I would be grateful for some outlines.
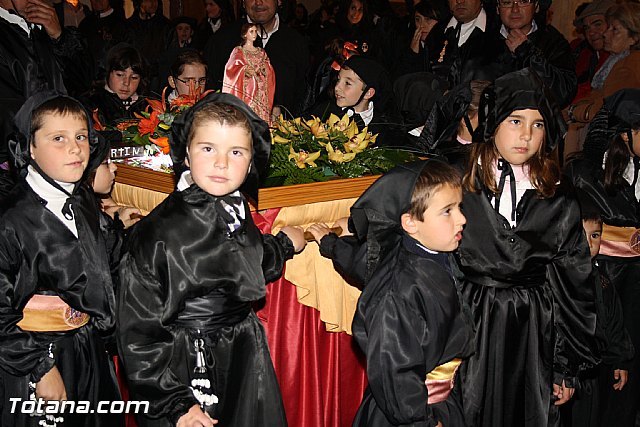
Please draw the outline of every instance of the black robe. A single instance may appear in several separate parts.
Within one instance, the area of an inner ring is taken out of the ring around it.
[[[309,65],[309,53],[308,44],[304,37],[297,31],[288,27],[280,17],[279,29],[271,35],[268,42],[264,48],[275,71],[276,79],[274,106],[283,105],[283,114],[289,113],[294,117],[300,116],[307,88],[307,72]],[[212,36],[205,48],[204,55],[208,65],[209,83],[213,89],[221,89],[223,80],[225,66],[234,47],[239,44],[241,26],[247,21],[239,20],[220,30]]]
[[[134,102],[127,109],[117,94],[109,92],[103,88],[99,88],[87,97],[81,97],[80,100],[85,107],[90,111],[98,110],[99,117],[103,125],[112,125],[121,120],[126,119],[131,119],[135,118],[134,113],[139,113],[145,110],[148,104],[145,98],[141,96]]]
[[[216,208],[217,199],[194,185],[185,190],[173,193],[148,216],[137,224],[130,236],[130,247],[121,264],[121,286],[118,296],[118,344],[133,399],[151,401],[149,415],[138,419],[140,426],[171,426],[197,402],[190,387],[196,356],[193,339],[200,338],[204,340],[207,374],[219,403],[206,409],[212,417],[220,420],[220,425],[251,427],[287,425],[284,410],[263,327],[251,308],[251,304],[265,296],[265,283],[280,277],[285,261],[293,255],[293,246],[286,235],[262,235],[248,214],[239,229],[231,232]],[[250,211],[245,201],[245,213]]]
[[[22,180],[3,203],[0,221],[0,386],[2,393],[2,426],[36,426],[40,418],[21,414],[12,414],[9,399],[15,396],[26,401],[29,397],[28,381],[36,382],[55,365],[63,378],[68,400],[90,401],[94,410],[100,400],[121,400],[112,366],[105,350],[105,335],[112,332],[115,321],[115,297],[109,268],[118,254],[108,255],[105,241],[114,230],[103,229],[102,215],[95,197],[89,188],[81,187],[74,199],[73,208],[78,234],[78,239],[46,206],[44,201]],[[89,323],[77,329],[65,332],[26,332],[15,325],[23,318],[22,312],[30,297],[36,294],[59,295],[72,308],[91,315]],[[123,420],[121,415],[95,414],[64,414],[65,422],[58,426],[70,427],[119,426]],[[52,343],[54,360],[47,356]]]
[[[367,284],[359,300],[353,323],[354,338],[367,356],[367,374],[369,385],[354,421],[354,426],[408,426],[435,427],[439,421],[445,426],[464,426],[464,419],[457,389],[453,391],[445,401],[428,405],[428,393],[425,381],[427,374],[438,366],[457,358],[467,357],[471,353],[473,331],[462,315],[456,288],[449,272],[448,254],[432,254],[419,247],[417,241],[405,236],[401,247],[380,263],[380,267]]]
[[[640,312],[638,308],[640,301],[638,278],[640,274],[640,256],[619,257],[599,255],[598,262],[620,296],[625,327],[630,335],[636,354],[628,365],[629,381],[622,391],[614,391],[609,384],[604,384],[601,389],[605,400],[602,417],[613,425],[627,427],[634,426],[636,413],[640,405],[637,397],[640,392],[640,358],[637,353],[640,348]],[[607,192],[604,186],[604,171],[602,167],[602,156],[605,152],[600,152],[600,155],[576,159],[567,165],[565,173],[576,186],[587,193],[591,200],[599,210],[604,223],[616,227],[631,227],[640,228],[640,202],[636,199],[634,187],[626,182],[615,191]],[[586,147],[590,145],[588,138]]]
[[[61,37],[57,40],[52,40],[43,29],[33,28],[31,37],[19,26],[0,19],[0,163],[7,160],[7,137],[12,130],[13,117],[28,97],[45,89],[55,90],[72,95],[82,93],[88,90],[91,79],[91,60],[82,38],[75,28],[64,28]]]
[[[504,427],[513,426],[532,427],[552,425],[557,418],[557,408],[552,401],[552,383],[560,384],[563,380],[571,387],[581,367],[596,363],[594,287],[595,276],[592,271],[589,251],[582,227],[578,203],[570,188],[561,185],[552,198],[539,199],[533,190],[527,190],[517,206],[517,225],[513,229],[505,218],[496,212],[487,195],[487,190],[464,194],[462,206],[468,220],[459,250],[458,264],[462,274],[460,279],[463,302],[469,306],[476,330],[476,352],[461,368],[465,413],[470,426]]]

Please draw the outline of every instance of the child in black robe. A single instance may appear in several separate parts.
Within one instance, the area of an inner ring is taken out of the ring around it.
[[[476,332],[475,352],[460,369],[466,420],[472,426],[501,427],[520,426],[524,427],[553,426],[559,421],[559,406],[571,399],[579,370],[597,363],[595,332],[594,275],[580,219],[579,205],[572,187],[561,182],[555,149],[566,128],[561,116],[539,77],[531,70],[525,69],[501,77],[485,90],[481,98],[477,144],[472,148],[463,182],[465,191],[463,205],[468,221],[457,258],[463,303],[470,308]]]
[[[2,426],[46,426],[73,427],[118,426],[123,424],[122,415],[97,413],[98,402],[120,400],[114,372],[105,348],[105,339],[115,325],[115,301],[110,268],[117,263],[117,254],[108,253],[106,242],[117,242],[118,236],[106,215],[102,214],[92,191],[84,182],[88,174],[98,166],[106,154],[106,144],[93,130],[89,114],[77,100],[47,90],[28,99],[15,118],[16,132],[8,144],[21,179],[3,203],[0,224],[0,378]],[[47,415],[22,412],[25,402],[36,399],[43,401]],[[62,410],[56,410],[60,400],[68,400]],[[89,407],[78,401],[89,401]]]
[[[637,279],[640,274],[640,255],[638,243],[638,230],[640,226],[640,182],[638,178],[640,171],[640,89],[622,89],[606,99],[604,105],[595,116],[590,125],[582,154],[568,163],[564,172],[576,186],[589,195],[591,201],[599,208],[603,222],[602,244],[598,258],[600,269],[604,271],[620,296],[625,327],[636,349],[640,348],[640,284]],[[637,351],[628,367],[629,379],[623,390],[613,390],[613,377],[609,377],[609,384],[602,388],[603,401],[602,416],[610,425],[625,427],[634,426],[637,412],[640,405],[638,398],[640,391],[640,358]]]
[[[594,268],[598,273],[599,279],[596,283],[596,308],[597,318],[596,325],[600,343],[599,347],[602,363],[581,373],[579,386],[570,404],[563,408],[563,425],[579,427],[598,427],[609,422],[602,418],[602,401],[610,394],[615,398],[615,392],[623,390],[628,380],[628,370],[634,355],[634,348],[629,335],[624,325],[622,306],[616,289],[607,276],[605,270],[600,270],[600,263],[597,258],[600,248],[603,229],[603,223],[599,210],[586,193],[579,191],[578,195],[580,203],[583,227],[589,246]],[[608,389],[614,389],[613,393],[608,393]]]
[[[252,309],[252,304],[265,296],[265,284],[280,277],[285,261],[305,245],[302,230],[286,226],[277,236],[261,234],[251,217],[248,204],[240,190],[256,200],[259,175],[265,172],[270,146],[270,134],[266,123],[233,95],[211,93],[173,122],[171,144],[174,169],[180,177],[176,191],[134,227],[129,239],[129,249],[121,264],[121,286],[118,296],[118,338],[120,351],[133,399],[150,401],[150,412],[137,420],[141,426],[212,426],[216,419],[224,426],[261,427],[286,425],[284,410],[263,328]]]
[[[454,385],[454,377],[462,359],[470,355],[472,331],[461,310],[455,285],[451,275],[450,253],[457,248],[466,221],[460,210],[461,192],[459,174],[450,166],[435,159],[398,166],[376,181],[354,204],[350,218],[355,237],[364,241],[366,266],[365,287],[359,300],[353,324],[354,337],[366,356],[369,385],[354,421],[354,426],[464,426],[464,418],[458,392]],[[339,238],[322,225],[314,225],[309,229],[321,243],[322,252],[348,271],[353,260],[333,251]]]

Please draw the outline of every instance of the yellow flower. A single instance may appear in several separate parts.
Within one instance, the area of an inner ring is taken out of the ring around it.
[[[300,117],[293,120],[284,120],[282,114],[276,119],[276,128],[283,133],[289,135],[299,135],[301,132],[301,128],[302,126]]]
[[[359,133],[359,131],[357,125],[355,121],[351,121],[348,126],[345,130],[344,132],[347,137],[347,138],[351,139],[352,138]],[[362,131],[366,132],[366,128]]]
[[[337,117],[336,115],[332,113],[326,123],[333,129],[338,131],[343,132],[349,127],[350,121],[348,114],[344,114],[342,118]]]
[[[359,153],[363,151],[368,147],[370,140],[370,133],[366,132],[366,127],[365,130],[351,138],[348,142],[343,145],[346,152]]]
[[[329,135],[326,125],[320,121],[316,116],[312,119],[307,121],[306,123],[309,127],[311,132],[316,139],[327,139]]]
[[[329,160],[338,163],[344,163],[352,161],[356,157],[356,153],[343,153],[340,149],[334,150],[330,143],[325,146],[328,152],[328,156]]]
[[[297,153],[294,151],[292,146],[290,146],[290,155],[288,156],[288,160],[294,160],[298,168],[306,168],[308,165],[312,167],[317,167],[315,160],[317,160],[320,155],[320,151],[315,152],[310,154],[303,150]]]
[[[289,143],[289,139],[286,138],[278,134],[272,129],[271,132],[271,136],[272,144],[280,144]]]

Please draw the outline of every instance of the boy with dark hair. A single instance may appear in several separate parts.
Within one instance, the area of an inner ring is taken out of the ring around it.
[[[566,426],[585,427],[596,427],[606,424],[606,420],[602,417],[607,398],[616,398],[605,389],[612,388],[618,391],[623,390],[628,378],[628,370],[634,354],[634,348],[623,321],[622,306],[615,288],[608,278],[604,269],[600,268],[597,258],[600,248],[601,238],[603,230],[603,222],[600,212],[595,204],[584,191],[578,189],[578,198],[580,203],[582,223],[589,246],[594,268],[598,273],[599,279],[596,283],[596,304],[597,332],[601,339],[600,344],[600,355],[602,359],[602,363],[594,368],[584,371],[580,378],[580,387],[574,397],[573,402],[563,414]]]
[[[2,205],[0,217],[0,388],[3,392],[1,407],[1,426],[119,426],[123,421],[121,415],[93,413],[99,401],[120,399],[114,372],[105,348],[104,338],[115,325],[115,300],[110,271],[110,255],[105,241],[112,241],[116,232],[103,227],[105,220],[91,189],[83,184],[89,173],[99,165],[106,153],[106,145],[93,129],[89,113],[74,99],[49,91],[40,93],[28,99],[15,117],[16,132],[8,144],[21,179]],[[57,404],[65,400],[90,402],[91,413],[77,414],[67,408],[50,410],[49,404]],[[36,399],[45,401],[47,414],[21,413],[22,402]]]
[[[367,373],[369,384],[354,422],[354,426],[465,426],[462,408],[454,382],[455,374],[462,360],[472,352],[472,330],[462,313],[455,284],[451,274],[450,254],[458,247],[466,220],[460,210],[462,195],[460,178],[455,169],[440,160],[426,160],[396,167],[378,180],[356,201],[351,211],[351,226],[356,238],[366,249],[365,287],[359,300],[353,324],[354,337],[367,356]],[[309,229],[321,244],[321,252],[349,271],[351,261],[333,250],[340,239],[329,231],[324,224],[316,224]]]

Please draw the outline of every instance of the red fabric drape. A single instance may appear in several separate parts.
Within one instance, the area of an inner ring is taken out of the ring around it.
[[[317,310],[298,303],[295,286],[283,278],[267,286],[267,295],[263,305],[255,309],[266,330],[271,355],[280,385],[288,421],[290,427],[335,427],[350,426],[361,400],[366,384],[364,357],[351,337],[344,333],[333,333],[327,332]],[[263,233],[269,233],[279,210],[271,209],[261,214],[253,213],[253,219]]]

